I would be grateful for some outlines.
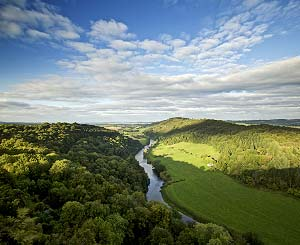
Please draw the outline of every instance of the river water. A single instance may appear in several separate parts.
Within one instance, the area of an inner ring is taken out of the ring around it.
[[[149,144],[147,145],[136,154],[135,158],[139,163],[139,165],[143,168],[147,175],[150,181],[147,192],[146,197],[148,201],[156,201],[160,202],[169,207],[170,207],[164,200],[161,193],[162,186],[163,188],[164,181],[157,176],[153,170],[153,166],[152,165],[147,163],[147,159],[144,156],[144,150],[148,150],[154,143],[154,140],[151,139]],[[196,222],[195,220],[188,216],[183,214],[184,213],[179,212],[181,215],[181,220],[187,223],[188,222]]]

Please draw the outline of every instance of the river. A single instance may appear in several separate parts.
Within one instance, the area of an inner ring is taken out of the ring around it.
[[[139,165],[143,168],[147,175],[150,181],[147,192],[146,197],[148,201],[157,201],[169,207],[170,207],[164,200],[161,193],[161,190],[164,184],[163,180],[159,178],[153,170],[153,166],[152,165],[147,163],[147,159],[144,156],[144,150],[148,150],[154,143],[154,140],[151,139],[149,144],[147,145],[136,154],[135,158],[139,163]],[[179,212],[181,216],[181,220],[187,223],[190,222],[196,222],[194,219],[178,211]]]

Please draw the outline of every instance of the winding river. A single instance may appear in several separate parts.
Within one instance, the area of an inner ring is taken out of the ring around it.
[[[150,181],[147,192],[146,197],[148,201],[152,201],[151,200],[160,202],[169,207],[170,207],[164,200],[161,193],[161,190],[164,184],[164,181],[157,176],[153,170],[153,166],[152,165],[147,163],[147,159],[144,156],[144,150],[148,150],[154,143],[154,140],[151,139],[149,144],[147,145],[136,154],[135,158],[139,163],[139,165],[143,168],[147,175]],[[194,219],[178,211],[181,215],[181,220],[187,223],[190,222],[196,222]]]

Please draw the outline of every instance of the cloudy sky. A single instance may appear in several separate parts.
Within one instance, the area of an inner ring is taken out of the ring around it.
[[[205,1],[199,0],[51,0],[0,0],[0,121],[40,121],[97,122],[154,121],[176,116],[199,118],[234,119],[300,118],[300,1],[296,0],[209,0]]]

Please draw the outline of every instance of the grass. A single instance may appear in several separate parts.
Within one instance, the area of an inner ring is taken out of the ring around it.
[[[207,164],[211,162],[212,158],[217,159],[218,155],[217,151],[213,147],[203,144],[198,144],[181,142],[173,145],[168,145],[160,144],[153,149],[150,157],[157,159],[167,168],[167,172],[171,175],[172,181],[179,181],[166,186],[163,191],[167,201],[185,211],[195,217],[199,217],[226,226],[239,232],[253,232],[257,234],[261,240],[267,244],[300,244],[300,201],[296,199],[277,193],[250,188],[240,184],[231,178],[218,171],[211,171]]]
[[[140,141],[141,144],[144,145],[148,144],[149,140],[147,136],[145,136],[144,131],[144,127],[142,126],[138,126],[132,125],[134,126],[128,125],[130,126],[122,127],[122,129],[118,131],[121,132],[123,132],[123,134],[139,141]]]
[[[126,136],[130,137],[133,139],[140,141],[141,144],[144,145],[148,144],[149,140],[149,139],[144,133],[145,128],[144,125],[128,124],[121,124],[119,125],[103,125],[104,127],[108,129],[117,131],[125,135]]]

